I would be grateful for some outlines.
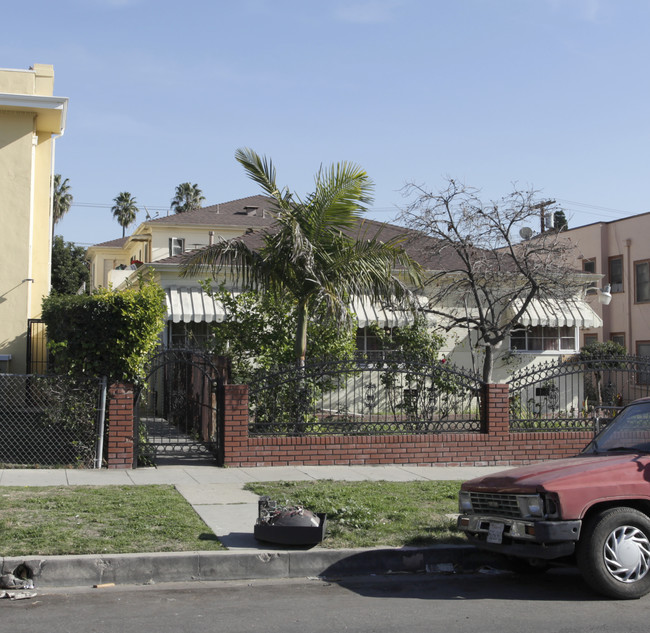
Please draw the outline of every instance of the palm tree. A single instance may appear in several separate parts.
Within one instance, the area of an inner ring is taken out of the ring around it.
[[[241,240],[221,241],[198,251],[188,261],[182,273],[187,276],[197,275],[208,269],[215,277],[223,267],[229,267],[231,275],[237,276],[242,286],[264,292],[281,291],[293,297],[297,305],[298,321],[294,347],[297,363],[304,366],[307,344],[307,326],[310,315],[318,309],[339,322],[349,317],[348,307],[354,297],[365,295],[376,301],[384,299],[404,301],[412,295],[406,283],[419,284],[421,269],[400,246],[401,239],[395,238],[382,242],[378,233],[369,237],[362,220],[373,186],[365,171],[356,165],[345,162],[318,171],[315,181],[315,191],[302,200],[285,187],[281,190],[277,187],[275,169],[271,161],[259,156],[252,150],[246,148],[236,151],[236,158],[251,178],[272,198],[276,214],[276,225],[263,235],[263,246],[254,251]],[[401,271],[404,281],[393,272],[397,269]],[[349,235],[358,230],[357,238]]]
[[[179,184],[176,188],[175,195],[171,202],[171,209],[176,213],[182,213],[194,210],[200,208],[201,204],[205,199],[197,184],[192,184],[187,182]]]
[[[53,224],[58,223],[69,210],[73,200],[73,196],[69,192],[69,179],[61,180],[61,175],[56,173],[53,177]]]
[[[137,213],[139,210],[136,204],[136,199],[127,192],[122,192],[114,198],[114,205],[111,210],[118,222],[123,229],[123,238],[125,235],[125,229],[135,221]]]

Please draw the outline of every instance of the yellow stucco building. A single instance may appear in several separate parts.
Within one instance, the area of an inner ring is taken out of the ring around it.
[[[42,299],[50,290],[52,223],[52,184],[55,139],[64,133],[68,99],[54,96],[54,71],[51,65],[36,64],[28,70],[0,69],[0,225],[3,231],[3,247],[0,251],[0,372],[25,373],[26,367],[28,320],[40,316]]]

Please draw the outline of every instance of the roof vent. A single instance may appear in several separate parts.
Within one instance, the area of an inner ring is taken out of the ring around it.
[[[246,215],[253,216],[257,215],[257,211],[259,207],[255,206],[244,206],[244,212]]]

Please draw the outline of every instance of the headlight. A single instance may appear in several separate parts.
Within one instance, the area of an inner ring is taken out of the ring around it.
[[[462,513],[471,513],[473,509],[472,506],[470,493],[462,490],[459,494],[459,511]]]
[[[518,501],[523,518],[530,517],[540,518],[544,516],[544,504],[541,495],[522,495],[518,497]]]

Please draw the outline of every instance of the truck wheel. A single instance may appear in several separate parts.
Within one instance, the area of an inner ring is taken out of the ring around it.
[[[650,592],[650,517],[632,508],[620,507],[601,511],[585,523],[577,550],[577,560],[580,571],[585,580],[595,591],[609,597],[619,599],[636,599]]]

